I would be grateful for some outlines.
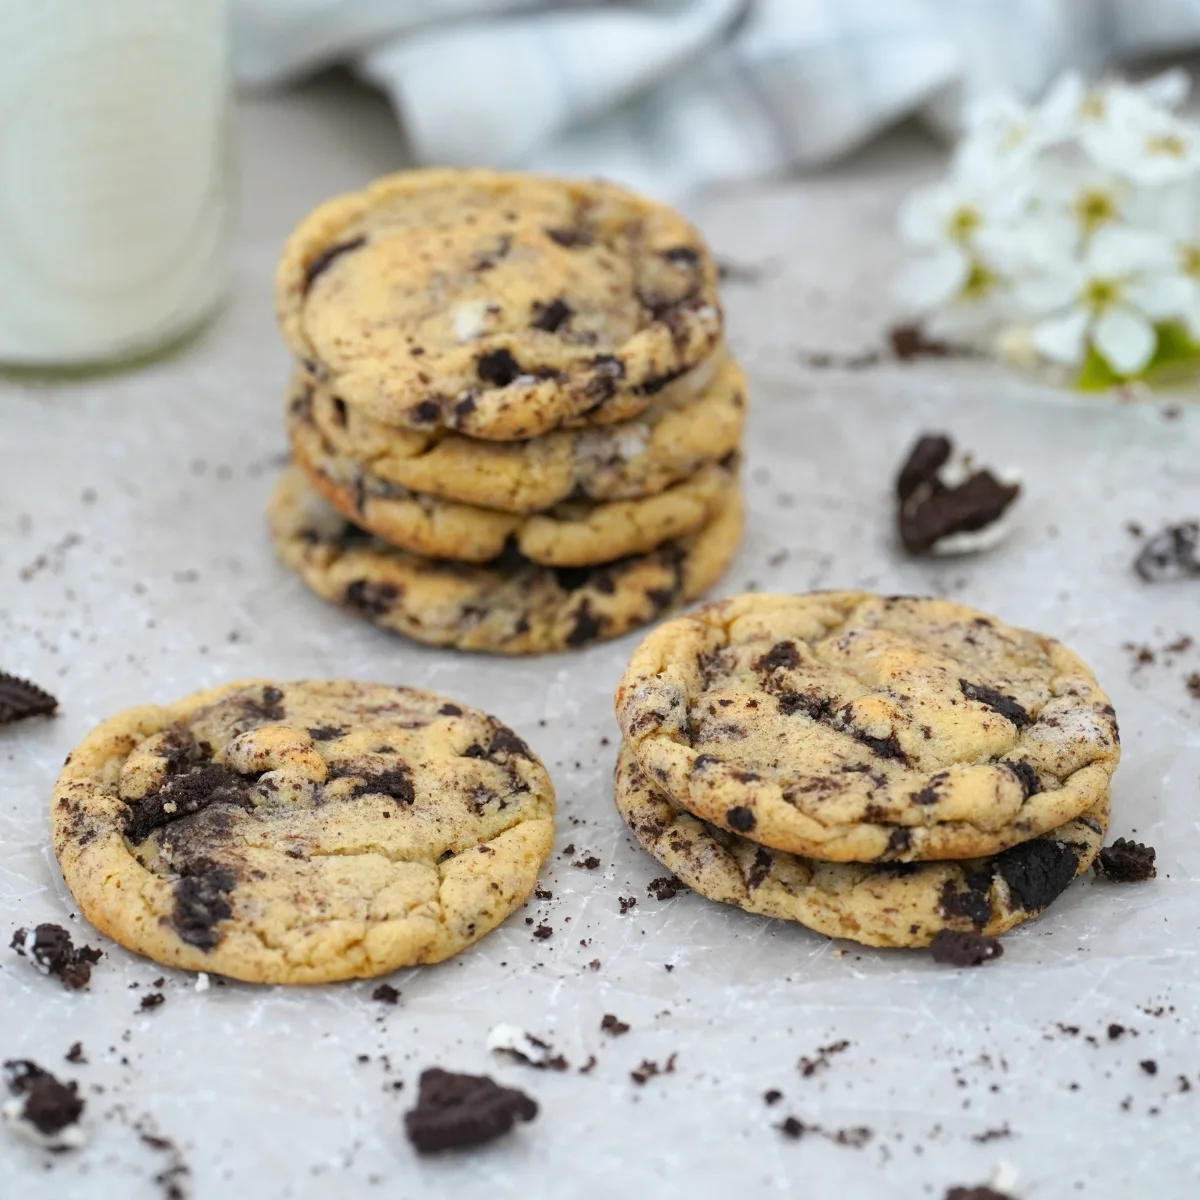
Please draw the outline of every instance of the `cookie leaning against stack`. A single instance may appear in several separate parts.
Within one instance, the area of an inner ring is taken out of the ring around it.
[[[745,409],[745,376],[724,350],[714,262],[696,231],[675,212],[611,185],[481,171],[425,170],[386,177],[359,194],[333,199],[306,218],[288,240],[277,274],[277,310],[282,330],[298,361],[286,408],[294,465],[271,501],[271,527],[279,554],[315,591],[386,627],[435,644],[513,653],[560,649],[621,633],[708,588],[729,562],[741,531],[738,455]]]
[[[625,741],[617,768],[615,802],[642,846],[699,893],[756,912],[794,920],[824,933],[882,946],[926,946],[941,929],[999,933],[1043,910],[1094,859],[1107,829],[1110,779],[1120,756],[1115,713],[1089,669],[1068,649],[1049,638],[1009,627],[981,612],[941,600],[833,592],[796,596],[750,595],[708,605],[653,630],[635,653],[617,691],[616,710]]]

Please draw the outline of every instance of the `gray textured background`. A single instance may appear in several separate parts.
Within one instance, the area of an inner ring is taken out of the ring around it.
[[[433,688],[495,712],[521,732],[550,765],[560,796],[560,839],[542,881],[553,893],[450,964],[398,973],[399,1008],[373,1003],[369,983],[296,990],[231,985],[196,994],[183,973],[165,972],[166,1005],[146,1016],[134,1010],[160,969],[107,944],[89,992],[72,996],[0,948],[0,1058],[28,1057],[81,1082],[88,1099],[89,1148],[57,1159],[0,1139],[0,1198],[157,1197],[168,1157],[139,1142],[134,1125],[147,1122],[183,1148],[191,1197],[576,1197],[609,1195],[939,1197],[950,1184],[983,1182],[1001,1160],[1016,1167],[1023,1200],[1196,1194],[1200,1088],[1197,848],[1200,705],[1184,688],[1200,650],[1134,669],[1126,641],[1161,646],[1200,629],[1200,582],[1146,587],[1128,569],[1135,543],[1124,527],[1200,515],[1200,413],[1073,400],[979,363],[940,363],[849,372],[803,366],[804,351],[860,351],[889,322],[890,216],[900,192],[935,166],[932,149],[903,136],[823,178],[711,196],[693,212],[722,255],[761,274],[726,287],[731,340],[752,375],[748,537],[722,591],[854,585],[949,595],[1067,640],[1092,663],[1116,703],[1127,751],[1115,785],[1114,835],[1134,832],[1159,847],[1160,879],[1134,888],[1079,881],[1046,917],[1006,939],[1003,961],[970,973],[936,967],[922,954],[867,951],[686,896],[658,903],[644,886],[662,871],[631,844],[611,808],[612,690],[637,636],[568,656],[508,661],[429,651],[378,633],[315,599],[273,561],[260,512],[283,448],[280,408],[288,363],[271,318],[270,275],[282,236],[313,203],[396,166],[403,152],[381,104],[328,81],[287,97],[250,102],[242,109],[243,193],[231,303],[212,331],[177,358],[134,373],[54,386],[0,384],[0,668],[35,678],[61,697],[61,716],[0,731],[0,945],[15,927],[74,913],[47,844],[46,801],[62,757],[92,724],[126,705],[174,698],[221,680],[253,675],[361,677]],[[887,490],[898,459],[918,430],[946,428],[995,464],[1020,466],[1028,483],[1015,538],[978,560],[927,564],[904,560],[893,546]],[[417,1161],[400,1132],[420,1067],[436,1063],[527,1087],[544,1105],[540,1119],[506,1142],[447,1161]],[[576,1067],[597,1055],[592,1074],[538,1072],[489,1060],[483,1038],[501,1020],[548,1037]],[[867,1124],[875,1134],[863,1150],[812,1137],[789,1143],[771,1126],[788,1113],[833,1129]],[[841,1037],[852,1043],[825,1072],[803,1079],[795,1060]],[[636,1087],[629,1070],[676,1053],[677,1073]],[[618,1040],[599,1033],[606,1011],[634,1026]],[[554,937],[535,943],[523,915],[550,923]],[[89,1064],[71,1068],[62,1056],[79,1039]],[[582,852],[602,859],[594,873],[567,865]],[[1103,1031],[1114,1020],[1138,1031],[1111,1043]],[[760,1096],[775,1086],[786,1098],[769,1109]],[[618,896],[637,896],[636,909],[619,916]]]

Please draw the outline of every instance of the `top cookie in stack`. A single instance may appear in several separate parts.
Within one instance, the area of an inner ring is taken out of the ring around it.
[[[421,641],[511,652],[556,649],[619,633],[708,588],[729,560],[741,529],[737,458],[745,407],[744,377],[724,350],[714,262],[696,231],[675,212],[613,186],[482,171],[431,170],[403,173],[323,205],[302,222],[287,243],[277,273],[277,312],[298,363],[289,398],[288,423],[296,467],[272,501],[272,524],[281,556],[318,591]],[[320,515],[314,490],[351,529]]]

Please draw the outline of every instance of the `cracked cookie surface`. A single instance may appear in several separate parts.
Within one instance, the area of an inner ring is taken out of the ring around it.
[[[702,819],[773,848],[833,861],[916,861],[991,855],[1063,824],[1102,801],[1120,756],[1116,717],[1107,697],[1081,659],[1055,640],[1005,625],[993,617],[950,601],[829,591],[797,596],[747,595],[705,606],[654,630],[634,654],[616,693],[617,720],[640,765],[670,799]]]
[[[512,544],[517,553],[533,562],[555,567],[581,567],[647,552],[709,524],[737,487],[737,454],[706,467],[653,496],[608,502],[564,501],[543,513],[519,515],[439,499],[411,492],[364,470],[357,462],[336,455],[312,422],[293,417],[288,423],[294,462],[303,470],[311,486],[344,517],[392,545],[429,557],[476,563],[495,561]]]
[[[429,169],[403,172],[321,205],[300,223],[285,245],[276,275],[276,309],[282,332],[293,352],[349,403],[380,422],[423,430],[454,429],[473,437],[498,440],[526,439],[558,428],[620,421],[646,409],[661,390],[709,358],[722,340],[716,266],[696,231],[675,211],[613,185],[480,170]]]
[[[741,368],[725,355],[708,370],[694,372],[664,389],[643,414],[621,423],[578,430],[562,430],[519,442],[488,442],[442,431],[423,432],[386,425],[371,418],[298,370],[289,392],[289,420],[310,419],[336,456],[353,460],[381,481],[441,499],[514,513],[538,513],[566,500],[623,501],[656,494],[738,449],[746,411],[746,380]]]
[[[388,630],[428,644],[507,654],[539,653],[577,648],[595,641],[616,637],[707,591],[723,573],[735,553],[742,529],[741,494],[735,489],[709,526],[645,554],[594,567],[550,568],[513,555],[483,566],[427,559],[387,545],[340,516],[310,488],[302,471],[292,466],[283,474],[268,504],[268,520],[277,555],[315,593]]]
[[[314,983],[382,974],[407,965],[440,961],[466,947],[504,920],[528,895],[553,841],[554,792],[544,766],[517,735],[494,718],[423,690],[347,681],[253,682],[228,684],[170,705],[132,708],[101,724],[68,756],[51,800],[52,833],[64,878],[87,920],[122,945],[166,965],[268,983]]]
[[[990,857],[897,864],[834,863],[773,850],[700,820],[678,807],[652,784],[628,747],[622,747],[615,774],[615,800],[619,813],[645,850],[690,888],[708,899],[736,905],[751,913],[794,921],[825,935],[881,947],[926,947],[940,930],[973,931],[995,936],[1039,914],[1090,866],[1102,844],[1109,823],[1108,796],[1062,826]]]

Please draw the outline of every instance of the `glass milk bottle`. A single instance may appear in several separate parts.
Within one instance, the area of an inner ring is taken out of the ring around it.
[[[193,331],[213,312],[224,290],[231,186],[229,158],[231,88],[225,0],[0,0],[0,366],[57,368],[107,363],[153,353]]]

